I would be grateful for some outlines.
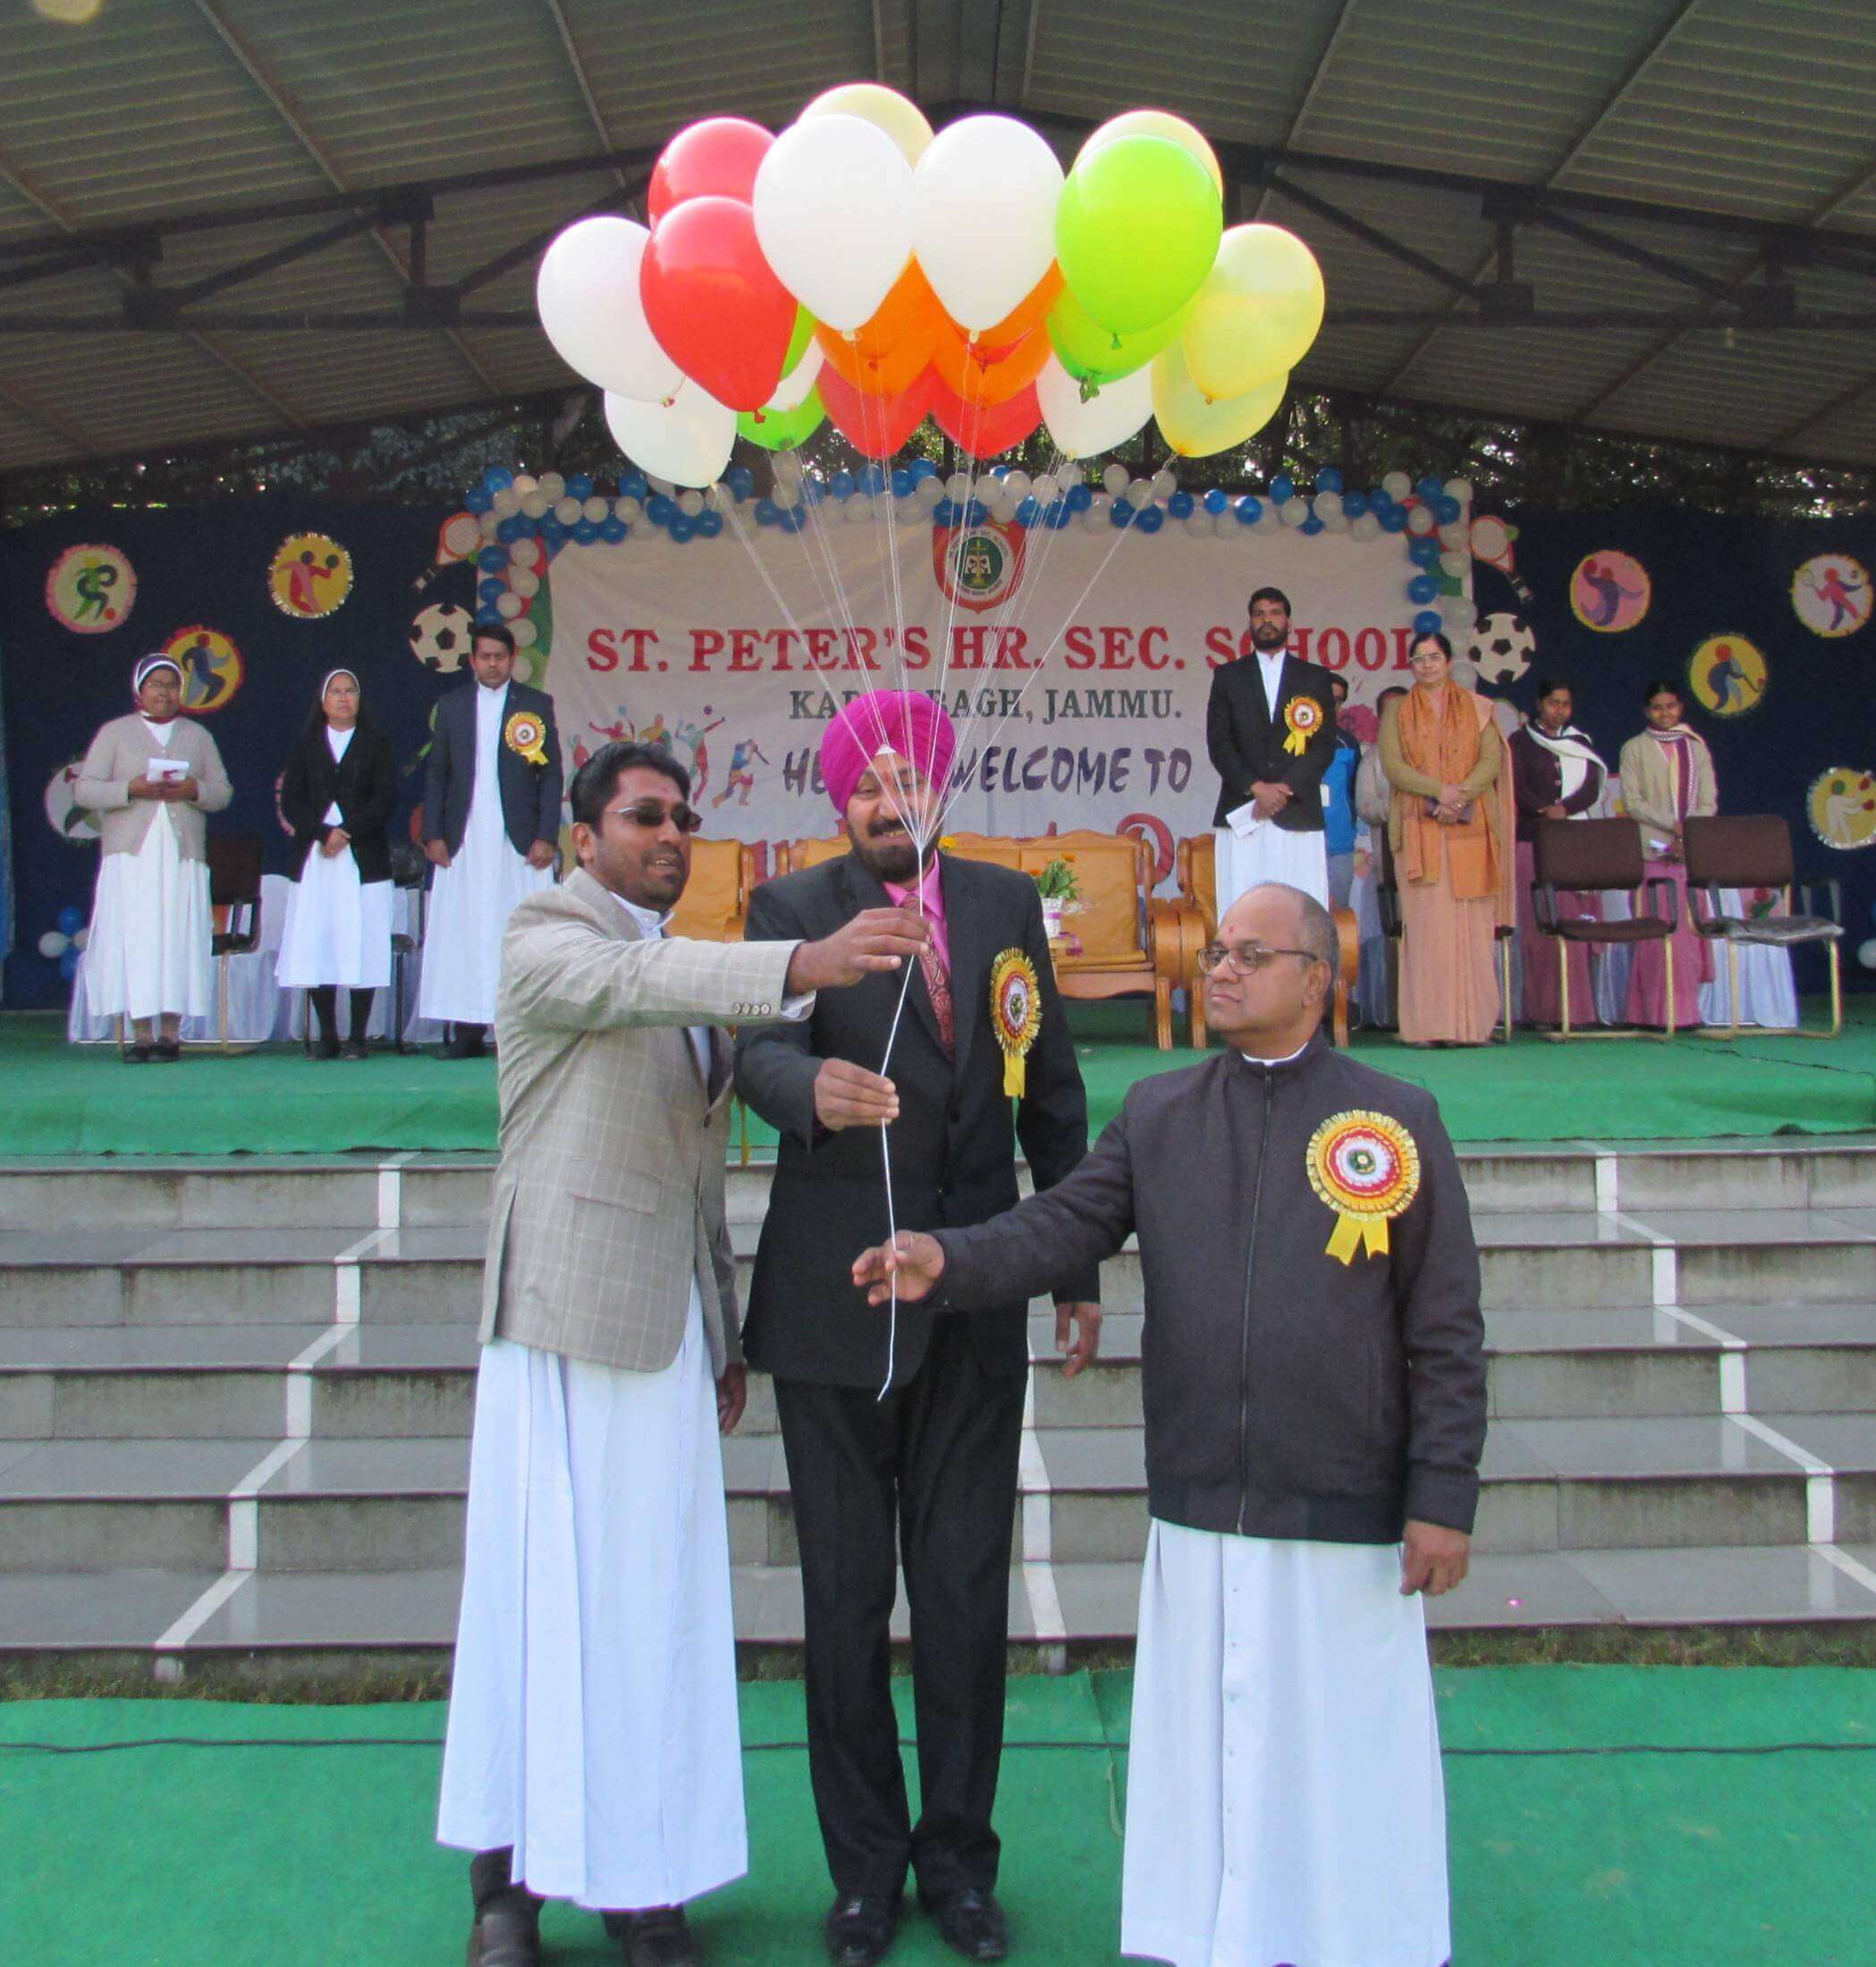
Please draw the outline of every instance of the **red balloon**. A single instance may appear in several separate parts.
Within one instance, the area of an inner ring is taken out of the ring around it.
[[[865,394],[846,380],[831,363],[824,365],[816,383],[830,420],[847,440],[867,457],[883,460],[896,452],[927,415],[936,378],[928,367],[909,387],[895,395]]]
[[[654,226],[671,210],[689,199],[708,196],[730,198],[745,204],[751,203],[756,174],[774,138],[765,128],[741,118],[722,117],[704,120],[680,131],[665,148],[652,175],[647,195],[648,217]]]
[[[968,403],[934,376],[931,410],[941,429],[969,455],[982,460],[1022,442],[1040,425],[1042,415],[1035,387],[1032,383],[1002,402],[981,406]]]
[[[640,272],[641,296],[648,325],[665,352],[713,397],[737,410],[759,410],[779,384],[795,325],[797,303],[768,266],[758,246],[751,208],[730,198],[706,195],[687,200],[657,224],[644,254]]]

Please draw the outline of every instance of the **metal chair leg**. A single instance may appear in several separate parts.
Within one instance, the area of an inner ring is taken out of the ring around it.
[[[1663,943],[1666,994],[1664,1006],[1665,1024],[1661,1037],[1662,1043],[1671,1042],[1677,1029],[1675,1015],[1676,1006],[1674,961],[1671,937]]]

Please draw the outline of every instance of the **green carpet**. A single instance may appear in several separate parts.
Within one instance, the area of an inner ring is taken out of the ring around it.
[[[1584,1962],[1702,1967],[1771,1961],[1846,1963],[1871,1959],[1863,1879],[1876,1818],[1876,1673],[1867,1671],[1524,1667],[1439,1673],[1449,1807],[1456,1967],[1578,1967]],[[461,1960],[468,1912],[462,1859],[432,1845],[440,1706],[324,1707],[102,1700],[0,1705],[0,1921],[8,1957],[39,1967],[447,1967]],[[998,1816],[1014,1957],[1036,1967],[1073,1967],[1116,1958],[1128,1675],[1014,1680]],[[815,1928],[829,1897],[808,1791],[799,1685],[761,1683],[742,1688],[751,1875],[700,1904],[696,1921],[713,1962],[765,1967],[824,1960]],[[614,1961],[592,1916],[550,1906],[543,1936],[568,1967]],[[908,1967],[934,1967],[951,1957],[915,1914],[892,1956]],[[259,1746],[139,1747],[102,1753],[46,1754],[5,1744],[52,1743],[68,1750],[177,1737]],[[417,1746],[299,1746],[364,1736],[416,1742]],[[1681,1752],[1598,1753],[1635,1745]]]
[[[378,1053],[367,1062],[313,1063],[293,1046],[230,1056],[191,1051],[178,1066],[125,1068],[111,1046],[69,1046],[55,1014],[0,1015],[0,1155],[327,1153],[358,1150],[490,1150],[497,1144],[493,1062]],[[1458,1141],[1697,1138],[1876,1128],[1876,996],[1851,1000],[1843,1038],[1829,1045],[1793,1038],[1745,1037],[1730,1044],[1689,1037],[1669,1044],[1585,1042],[1568,1050],[1523,1033],[1509,1048],[1428,1052],[1407,1050],[1384,1034],[1356,1039],[1356,1053],[1366,1062],[1433,1090]],[[1089,1095],[1093,1130],[1105,1126],[1137,1078],[1192,1063],[1188,1048],[1162,1052],[1143,1041],[1145,1009],[1121,1003],[1074,1007],[1070,1014]],[[759,1123],[751,1131],[758,1151],[774,1139]]]

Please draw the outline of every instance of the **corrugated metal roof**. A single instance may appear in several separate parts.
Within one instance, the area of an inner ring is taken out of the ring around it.
[[[829,0],[811,8],[695,0],[680,11],[596,0],[106,0],[92,23],[68,27],[15,4],[0,15],[0,244],[477,173],[564,165],[608,150],[648,152],[699,114],[739,113],[779,127],[825,87],[875,74],[937,105],[990,89],[1014,112],[1094,120],[1143,102],[1186,114],[1221,143],[1280,152],[1285,178],[1468,283],[1492,278],[1497,241],[1480,195],[1490,185],[1641,202],[1705,215],[1708,228],[1595,213],[1591,222],[1711,283],[1760,278],[1762,239],[1730,218],[1828,229],[1858,243],[1876,240],[1876,7],[1820,0],[1194,0],[1117,8],[1099,0]],[[1424,311],[1424,322],[1331,321],[1298,374],[1306,383],[1466,408],[1876,464],[1876,337],[1860,330],[1768,333],[1695,325],[1484,326],[1445,283],[1275,187],[1246,183],[1238,207],[1293,227],[1317,250],[1335,309]],[[394,415],[574,382],[529,326],[340,333],[225,325],[191,333],[59,331],[59,317],[117,317],[131,272],[104,264],[0,290],[0,469]],[[445,285],[620,191],[620,171],[602,165],[441,198],[427,234],[427,281]],[[395,311],[411,285],[407,233],[386,226],[275,268],[202,304],[224,318]],[[1542,310],[1711,312],[1708,291],[1542,225],[1518,226],[1515,266]],[[205,279],[333,223],[331,212],[167,235],[152,274],[159,289]],[[1830,265],[1795,264],[1789,273],[1800,309],[1876,310],[1876,280]],[[534,266],[527,255],[468,298],[477,311],[526,311]]]

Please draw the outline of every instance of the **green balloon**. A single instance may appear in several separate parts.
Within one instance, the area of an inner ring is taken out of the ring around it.
[[[1096,390],[1142,367],[1182,333],[1196,302],[1189,302],[1165,319],[1134,333],[1117,335],[1095,323],[1071,292],[1064,289],[1045,320],[1056,357],[1069,375]]]
[[[1080,158],[1068,176],[1056,213],[1057,257],[1067,285],[1094,323],[1115,334],[1137,333],[1163,321],[1195,298],[1212,269],[1222,232],[1222,208],[1217,188],[1203,165],[1187,149],[1165,139],[1143,135],[1118,138]]]
[[[816,325],[814,318],[806,308],[798,305],[796,321],[781,373],[784,377],[791,373],[805,353]]]
[[[817,388],[814,390],[793,410],[782,411],[738,412],[737,422],[739,435],[763,448],[774,451],[798,447],[819,427],[826,414]]]

